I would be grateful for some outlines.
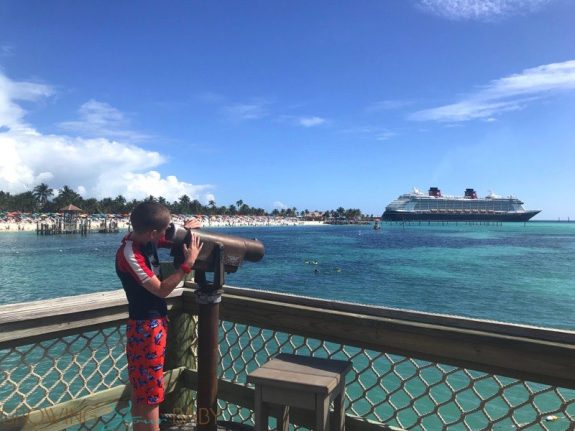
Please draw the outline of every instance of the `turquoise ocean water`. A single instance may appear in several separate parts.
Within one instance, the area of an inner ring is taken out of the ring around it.
[[[531,222],[526,224],[480,225],[455,224],[385,225],[377,232],[369,226],[268,227],[225,228],[218,231],[262,240],[266,248],[266,255],[260,263],[247,263],[237,273],[228,275],[227,283],[235,286],[257,288],[323,298],[503,321],[569,329],[575,329],[575,223]],[[121,288],[114,271],[114,254],[124,233],[81,236],[38,236],[34,233],[0,233],[0,304],[38,300]]]
[[[452,224],[385,225],[377,232],[370,226],[347,226],[236,228],[218,229],[225,233],[260,239],[266,247],[266,255],[260,263],[249,263],[227,278],[227,284],[345,301],[575,330],[575,318],[572,311],[575,302],[575,223],[532,222],[527,224],[482,225]],[[34,233],[0,233],[0,305],[4,304],[74,295],[122,288],[114,272],[114,254],[124,234],[93,234],[86,236],[38,236]],[[32,390],[36,383],[26,377],[31,365],[49,370],[52,361],[41,358],[42,350],[33,350],[23,358],[19,353],[0,350],[0,369],[14,369],[12,377],[25,379],[22,388]],[[108,356],[111,345],[121,350],[121,332],[110,332],[107,345],[100,334],[75,347],[77,357]],[[468,378],[460,372],[450,375],[450,387],[440,384],[434,389],[435,398],[448,400],[452,395],[452,387],[468,385]],[[390,399],[397,405],[408,403],[409,398],[394,380],[394,374],[385,378],[386,388],[394,393]],[[123,429],[125,421],[130,421],[125,408],[121,413],[110,415],[107,424],[97,424],[94,429]],[[369,411],[370,405],[361,399],[363,389],[356,384],[348,388],[348,395],[360,413]],[[363,382],[374,400],[385,396],[368,372]],[[418,416],[406,408],[391,425],[414,425]],[[457,421],[461,411],[452,401],[441,408],[446,421]],[[518,405],[525,401],[525,389],[518,386],[506,390],[507,397]],[[466,419],[471,429],[490,429],[490,423],[480,414]],[[513,414],[518,423],[533,421],[533,414],[528,405]],[[465,391],[457,396],[457,401],[470,410],[479,400]],[[557,398],[550,394],[539,401],[543,411],[555,412]],[[498,399],[488,402],[487,409],[505,416],[508,406]],[[82,383],[74,377],[81,371],[72,367],[66,371],[66,379],[81,390]],[[489,394],[499,388],[489,379],[474,387]],[[223,349],[222,368],[239,356],[239,351],[228,353]],[[43,377],[45,383],[61,385],[59,373],[53,372]],[[562,417],[547,429],[568,429],[567,418]],[[416,378],[406,385],[414,394],[424,389]],[[13,391],[10,385],[0,385],[0,399],[9,397]],[[395,371],[412,375],[412,363],[404,362]],[[393,417],[393,409],[385,403],[380,409],[381,417]],[[373,365],[382,372],[390,366],[384,357]],[[437,368],[429,368],[424,376],[431,382],[436,378]],[[423,422],[427,429],[439,429],[430,417]],[[355,367],[363,370],[365,357],[354,358]],[[512,430],[514,426],[506,421],[493,429]],[[562,391],[563,396],[571,401],[575,396],[572,391]],[[18,397],[8,399],[7,410],[18,402]],[[52,358],[64,354],[50,347]],[[422,399],[429,404],[423,409],[431,411],[434,404]],[[88,384],[97,387],[101,382],[89,380]],[[535,385],[533,391],[541,391],[542,385]],[[42,395],[35,392],[29,399]],[[460,423],[452,429],[463,429]],[[167,251],[162,257],[169,259]]]

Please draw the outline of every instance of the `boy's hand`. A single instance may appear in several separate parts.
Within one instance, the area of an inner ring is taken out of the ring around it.
[[[191,268],[194,264],[203,246],[203,243],[200,243],[200,237],[192,232],[191,237],[191,241],[189,249],[184,243],[183,248],[185,259],[184,263],[185,263]]]
[[[201,228],[202,225],[200,220],[199,220],[195,218],[191,218],[191,219],[185,221],[184,227],[187,229],[194,229]]]

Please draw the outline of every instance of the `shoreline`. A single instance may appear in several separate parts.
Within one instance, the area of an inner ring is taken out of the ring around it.
[[[259,226],[272,227],[276,226],[280,227],[323,226],[329,226],[322,221],[304,221],[293,218],[260,217],[240,216],[213,216],[211,217],[198,217],[201,219],[203,228],[245,227],[254,227]],[[0,233],[5,232],[11,233],[18,232],[35,232],[39,223],[52,225],[56,223],[56,219],[43,218],[45,219],[33,219],[0,221]],[[130,226],[128,218],[115,218],[111,217],[110,220],[116,221],[119,231],[127,231]],[[101,226],[103,219],[88,219],[91,222],[90,233],[97,233]],[[191,217],[184,217],[176,215],[171,218],[174,223],[182,224]]]

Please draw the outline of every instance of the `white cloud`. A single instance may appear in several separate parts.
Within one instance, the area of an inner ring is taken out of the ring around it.
[[[282,114],[275,117],[274,120],[279,123],[288,125],[292,126],[310,128],[328,124],[331,121],[323,117],[315,116],[299,116]]]
[[[533,12],[547,4],[552,0],[419,0],[417,4],[420,9],[445,18],[455,20],[473,20],[486,21],[504,18],[508,16]]]
[[[0,57],[9,57],[13,55],[15,50],[13,46],[9,44],[4,44],[0,45]]]
[[[273,208],[282,209],[286,209],[288,208],[287,205],[286,205],[280,201],[275,201],[273,204]]]
[[[54,92],[50,86],[42,84],[30,82],[15,82],[9,79],[0,72],[0,128],[5,129],[29,129],[29,127],[23,120],[26,113],[15,101],[35,101],[52,95]]]
[[[366,111],[370,113],[384,111],[397,110],[411,105],[415,102],[408,100],[394,100],[388,99],[390,100],[384,100],[376,102],[371,104],[366,107]]]
[[[227,106],[223,108],[225,113],[230,120],[235,121],[257,120],[268,116],[269,113],[266,107],[268,102],[262,101],[257,101],[252,103],[246,104],[236,104]]]
[[[63,122],[58,125],[62,128],[67,131],[79,133],[85,136],[92,136],[125,139],[134,142],[146,140],[149,136],[130,129],[130,122],[122,112],[107,103],[94,100],[90,100],[82,105],[79,110],[79,120]]]
[[[131,200],[135,196],[141,197],[150,195],[157,196],[163,196],[169,201],[177,200],[181,196],[185,194],[192,199],[198,199],[205,202],[208,202],[208,197],[203,195],[206,190],[212,187],[207,185],[197,186],[179,180],[174,176],[166,176],[164,179],[158,171],[150,171],[141,173],[127,172],[121,175],[115,180],[117,188],[126,188],[124,196]],[[99,184],[104,190],[108,190],[111,184],[106,181]]]
[[[378,126],[364,126],[360,127],[354,127],[340,130],[340,133],[362,136],[369,139],[379,141],[385,141],[389,140],[398,135],[397,133],[390,130],[386,128]]]
[[[328,120],[319,116],[301,116],[295,115],[279,114],[272,109],[274,107],[278,110],[274,102],[263,98],[255,98],[251,101],[247,103],[223,103],[227,100],[223,95],[207,92],[198,96],[200,100],[210,104],[219,105],[220,110],[227,119],[235,123],[265,119],[280,123],[308,128],[317,126],[327,124]]]
[[[199,100],[206,103],[213,104],[220,104],[225,103],[226,99],[223,95],[216,93],[207,91],[199,94],[195,97]]]
[[[315,116],[311,117],[304,117],[300,118],[298,122],[300,126],[307,127],[312,127],[321,125],[326,123],[326,120],[323,118]]]
[[[185,193],[193,199],[204,200],[205,193],[213,187],[206,185],[196,185],[180,180],[174,176],[161,177],[156,168],[165,162],[165,157],[158,152],[146,150],[133,144],[113,140],[103,137],[74,137],[66,135],[43,135],[24,122],[26,111],[15,102],[19,100],[36,101],[54,94],[52,88],[46,85],[27,82],[19,82],[11,80],[0,72],[0,147],[2,154],[0,161],[0,190],[15,193],[31,190],[35,185],[46,181],[53,189],[66,185],[79,192],[85,197],[114,197],[121,194],[128,199],[140,199],[149,195],[162,196],[172,202]],[[84,105],[83,115],[86,123],[108,125],[124,121],[122,113],[108,105],[92,101]]]
[[[552,92],[567,91],[575,89],[575,59],[569,61],[539,66],[534,68],[526,69],[520,73],[499,79],[493,81],[458,102],[451,104],[416,112],[409,117],[413,120],[423,121],[458,122],[479,119],[494,119],[495,114],[522,109],[528,104]]]
[[[381,131],[377,134],[376,135],[376,140],[381,141],[386,141],[391,139],[397,135],[396,133],[389,131]]]

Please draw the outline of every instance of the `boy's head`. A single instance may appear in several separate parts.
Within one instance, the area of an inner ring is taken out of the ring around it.
[[[152,231],[156,230],[161,231],[167,227],[171,220],[171,215],[169,210],[164,205],[153,202],[144,202],[137,205],[133,210],[130,216],[130,220],[133,230],[140,233]]]

